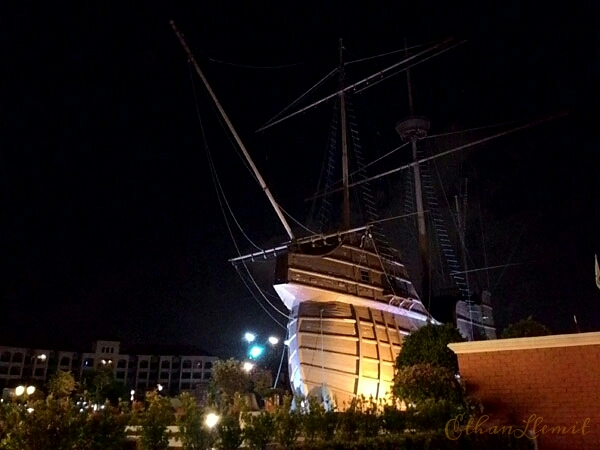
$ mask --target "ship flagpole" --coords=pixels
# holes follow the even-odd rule
[[[339,42],[339,84],[340,82],[339,91],[341,123],[341,134],[342,156],[343,199],[343,211],[344,229],[350,229],[350,207],[349,184],[348,156],[347,133],[347,124],[346,109],[344,85],[345,81],[345,77],[343,55],[343,47],[342,40],[340,37]]]
[[[181,32],[177,28],[173,20],[170,23],[183,48],[212,99],[228,128],[244,155],[259,183],[269,200],[291,241],[295,239],[294,235],[280,208],[250,156],[247,150],[217,98],[196,61]]]
[[[421,280],[422,284],[421,288],[423,299],[429,300],[431,295],[429,247],[425,219],[422,190],[421,176],[419,164],[417,141],[425,137],[429,128],[430,124],[428,119],[421,117],[415,117],[414,113],[413,96],[410,74],[410,69],[406,68],[409,107],[410,117],[398,123],[395,129],[404,141],[410,141],[412,146],[413,168],[417,220],[419,251],[421,266]],[[408,47],[405,39],[406,58],[408,56]]]

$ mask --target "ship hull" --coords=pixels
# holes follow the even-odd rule
[[[393,385],[395,360],[401,348],[404,336],[428,323],[435,322],[422,305],[400,264],[394,269],[392,262],[383,260],[367,248],[345,243],[323,250],[322,254],[306,254],[300,249],[281,256],[278,262],[278,275],[274,288],[290,312],[287,341],[290,382],[294,393],[304,396],[315,396],[324,404],[335,404],[338,409],[344,409],[357,397],[377,399],[389,399]],[[383,280],[389,279],[394,270],[403,283],[404,295],[389,292]]]

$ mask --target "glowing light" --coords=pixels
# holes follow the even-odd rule
[[[37,358],[43,361],[45,361],[47,357],[45,354],[41,354],[37,356]]]
[[[25,387],[23,386],[17,386],[15,390],[15,394],[16,396],[20,396],[24,394],[25,390]]]
[[[278,338],[274,336],[270,336],[268,339],[269,343],[272,345],[277,345],[279,343],[279,339]]]
[[[28,386],[26,389],[26,394],[28,395],[32,395],[35,391],[36,390],[35,386]]]
[[[243,370],[247,372],[251,371],[254,367],[254,364],[250,362],[244,362],[243,367],[242,365]]]
[[[246,334],[245,332],[244,338],[248,343],[252,342],[256,339],[256,335],[252,333],[248,332]]]
[[[221,417],[216,414],[211,412],[206,416],[205,421],[206,426],[211,429],[219,422],[220,418]]]
[[[263,347],[256,345],[255,345],[250,349],[249,354],[251,358],[257,358],[263,353],[264,349]]]
[[[158,383],[157,388],[159,392],[163,390],[163,387],[160,383],[159,385]]]

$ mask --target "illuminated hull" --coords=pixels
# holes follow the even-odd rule
[[[404,336],[433,320],[420,302],[401,263],[381,258],[374,248],[356,246],[358,239],[347,239],[343,242],[332,245],[290,248],[288,253],[279,257],[274,288],[290,312],[287,343],[290,380],[295,393],[320,397],[321,401],[334,402],[340,410],[354,398],[362,396],[375,399],[389,398],[394,376],[394,362],[400,350]]]

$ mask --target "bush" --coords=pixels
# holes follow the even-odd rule
[[[444,367],[450,370],[454,373],[458,373],[458,363],[457,358],[454,352],[447,347],[449,343],[465,341],[458,330],[452,324],[440,325],[429,324],[415,331],[404,339],[401,350],[396,361],[396,368],[399,369],[418,364],[430,364],[434,366]]]
[[[431,364],[417,364],[415,365],[401,368],[397,371],[394,382],[394,395],[407,403],[418,403],[427,399],[440,400],[444,399],[457,404],[462,403],[462,388],[452,371],[445,367],[435,366]]]
[[[170,433],[167,428],[175,422],[173,411],[170,401],[167,397],[161,397],[155,392],[149,392],[146,397],[146,408],[139,414],[138,423],[141,427],[140,438],[140,442],[142,450],[166,450],[169,445],[169,437]]]
[[[530,316],[529,317],[514,324],[509,325],[503,332],[501,336],[502,339],[513,338],[530,337],[543,336],[552,334],[550,330],[544,325],[536,321]]]
[[[275,437],[277,442],[285,449],[294,449],[297,445],[297,439],[301,432],[302,418],[298,410],[291,410],[292,400],[291,396],[285,396],[282,405],[278,407],[275,413]]]
[[[219,437],[217,444],[217,448],[221,450],[235,450],[239,448],[243,440],[243,436],[238,417],[230,414],[225,414],[219,423],[217,428]]]
[[[244,417],[245,426],[243,430],[243,435],[247,443],[251,450],[266,450],[267,446],[272,440],[274,433],[274,418],[269,412],[262,412],[255,415],[253,415],[246,413]]]
[[[210,431],[205,427],[203,419],[203,411],[198,405],[195,399],[190,395],[186,393],[179,396],[182,403],[183,415],[179,417],[178,422],[180,439],[184,450],[202,450],[211,447],[212,441]]]

